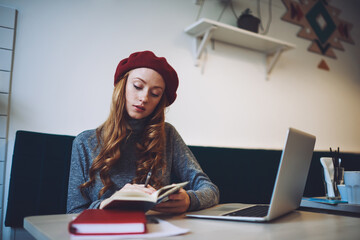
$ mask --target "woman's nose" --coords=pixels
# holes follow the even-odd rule
[[[141,94],[140,98],[141,102],[148,102],[148,92],[143,92],[145,93]]]

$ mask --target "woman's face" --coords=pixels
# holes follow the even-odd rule
[[[130,71],[126,85],[126,109],[129,116],[134,119],[140,119],[145,118],[151,114],[154,110],[160,101],[163,94],[165,90],[165,83],[162,77],[159,73],[154,70],[147,68],[138,68]]]

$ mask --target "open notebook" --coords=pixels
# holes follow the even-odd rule
[[[297,209],[300,205],[304,190],[315,144],[316,137],[310,134],[291,128],[289,128],[284,148],[282,154],[271,199],[269,206],[264,204],[260,205],[235,203],[221,204],[207,209],[189,213],[185,216],[197,218],[220,219],[228,220],[266,222]]]

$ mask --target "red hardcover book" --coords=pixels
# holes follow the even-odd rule
[[[140,234],[146,232],[146,220],[145,213],[142,211],[109,210],[92,209],[87,209],[78,215],[74,220],[69,223],[69,233],[77,235],[107,235],[130,234]]]

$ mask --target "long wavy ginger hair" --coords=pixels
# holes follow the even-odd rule
[[[125,142],[132,132],[127,120],[129,117],[126,111],[125,105],[126,101],[125,96],[125,92],[128,75],[128,72],[115,86],[112,97],[112,102],[109,116],[105,122],[96,129],[96,133],[100,149],[100,153],[94,160],[89,171],[89,176],[90,180],[79,186],[82,193],[86,188],[90,187],[95,183],[96,174],[99,173],[100,178],[104,186],[99,192],[98,197],[100,198],[107,190],[111,188],[114,184],[110,177],[110,172],[112,168],[121,158],[120,146]],[[162,185],[160,177],[166,166],[163,157],[165,146],[165,109],[167,101],[165,94],[163,94],[162,98],[152,114],[148,116],[141,140],[136,146],[138,157],[136,164],[136,175],[132,183],[144,183],[147,175],[151,168],[153,172],[151,179],[151,185],[156,189],[162,187]]]

